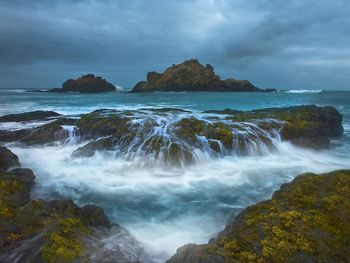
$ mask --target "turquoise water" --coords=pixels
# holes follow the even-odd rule
[[[159,92],[151,93],[114,93],[92,94],[78,94],[40,93],[26,92],[23,90],[0,90],[0,114],[27,111],[37,109],[50,109],[69,114],[85,112],[100,108],[117,108],[121,109],[126,108],[131,109],[143,107],[175,107],[184,109],[199,110],[220,109],[229,108],[241,110],[247,110],[270,107],[281,107],[306,104],[327,105],[332,105],[347,114],[350,106],[350,92],[342,91],[326,91],[315,93],[288,93],[284,92],[272,93],[197,93],[190,92],[176,93],[163,93]]]
[[[143,166],[138,158],[130,160],[114,157],[107,153],[101,153],[89,158],[71,158],[71,153],[85,142],[53,146],[33,146],[29,148],[14,144],[7,145],[19,156],[23,166],[33,169],[36,175],[35,198],[70,198],[80,204],[94,203],[103,207],[111,220],[125,227],[140,243],[144,249],[141,259],[147,262],[161,262],[170,257],[178,247],[188,243],[205,243],[222,229],[229,220],[246,206],[268,198],[282,184],[290,181],[297,175],[304,172],[327,172],[335,169],[350,168],[350,92],[319,92],[289,93],[285,92],[273,93],[156,93],[142,94],[116,93],[94,94],[71,94],[33,93],[20,90],[0,90],[0,115],[35,110],[51,110],[70,115],[85,113],[101,108],[124,109],[136,109],[148,107],[168,107],[185,109],[193,111],[199,116],[203,110],[228,108],[242,110],[310,104],[322,106],[329,105],[336,107],[343,115],[344,138],[333,140],[330,149],[320,151],[298,148],[286,142],[279,142],[276,152],[246,156],[229,156],[213,159],[204,154],[200,156],[198,163],[184,167]]]

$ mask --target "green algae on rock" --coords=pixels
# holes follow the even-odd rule
[[[83,257],[84,242],[81,240],[96,228],[110,228],[111,226],[102,209],[94,205],[90,205],[80,208],[73,202],[69,200],[65,201],[56,201],[30,200],[30,196],[31,190],[34,184],[34,175],[32,171],[28,169],[17,168],[8,172],[4,171],[0,171],[0,262],[11,262],[15,253],[16,262],[46,262],[50,263],[59,262],[72,262],[78,259],[88,262],[88,259]],[[29,247],[25,245],[29,243]]]
[[[208,245],[189,245],[182,247],[167,263],[188,262],[194,263],[205,262],[225,263],[230,262],[326,262],[345,262],[349,259],[350,239],[350,170],[340,170],[318,175],[310,173],[299,175],[291,183],[283,185],[280,190],[275,192],[271,200],[265,201],[249,207],[239,214],[232,223],[228,224],[216,239],[210,241]]]

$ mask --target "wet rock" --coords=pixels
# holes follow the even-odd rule
[[[37,145],[37,144],[41,145],[54,142],[58,140],[59,139],[63,141],[64,140],[68,138],[68,134],[63,133],[64,129],[61,125],[61,121],[54,121],[47,124],[31,129],[30,130],[25,136],[19,139],[19,143],[20,142],[27,145]]]
[[[109,228],[111,227],[111,225],[107,217],[104,213],[103,209],[95,205],[86,205],[80,208],[80,216],[81,220],[86,226],[90,226],[95,227],[101,226]]]
[[[136,85],[131,92],[169,91],[197,91],[218,92],[222,91],[237,92],[249,92],[266,91],[257,88],[247,80],[236,80],[234,79],[220,80],[220,77],[216,75],[212,66],[208,64],[204,67],[197,59],[192,59],[168,68],[163,73],[151,72],[147,73],[147,81],[142,81],[136,84]]]
[[[28,129],[23,129],[19,130],[11,131],[4,130],[0,130],[0,141],[3,142],[12,142],[20,140],[22,138],[30,133],[30,130]]]
[[[20,122],[36,120],[43,120],[48,119],[53,117],[57,117],[62,115],[53,111],[45,111],[37,110],[39,111],[34,111],[16,114],[12,114],[6,115],[0,117],[0,122]]]
[[[72,157],[90,157],[94,155],[96,151],[104,151],[113,149],[113,138],[111,137],[107,138],[102,138],[95,141],[90,142],[83,146],[78,148],[72,153]]]
[[[103,136],[107,136],[116,134],[121,136],[127,134],[129,131],[129,125],[128,124],[129,118],[118,115],[113,112],[99,110],[89,114],[83,115],[79,121],[77,125],[79,129],[81,136],[88,138],[98,138]]]
[[[111,92],[116,90],[115,86],[104,79],[100,77],[96,77],[92,74],[86,74],[88,75],[84,75],[79,78],[74,80],[70,79],[63,83],[62,87],[61,89],[57,88],[49,90],[49,92],[71,92],[90,93]]]
[[[220,255],[213,254],[209,254],[200,246],[192,244],[189,244],[177,249],[176,255],[167,261],[167,263],[186,263],[184,262],[193,263],[225,263],[224,258]]]
[[[229,223],[216,239],[211,240],[208,245],[189,245],[182,248],[167,262],[171,263],[180,262],[304,262],[346,262],[348,258],[350,229],[350,216],[349,212],[350,206],[350,170],[341,170],[319,175],[309,173],[298,176],[291,183],[283,185],[280,190],[275,192],[271,200],[265,201],[249,207],[239,214],[232,223]]]
[[[19,167],[20,165],[17,155],[16,155],[11,151],[5,147],[0,146],[0,170],[7,170],[11,167]]]
[[[30,202],[30,193],[32,188],[34,184],[34,175],[32,171],[28,169],[22,169],[18,168],[13,170],[9,172],[0,172],[1,194],[0,198],[4,206],[8,206],[13,207],[22,206]],[[6,209],[3,210],[6,211]]]
[[[227,109],[223,111],[210,111],[206,113],[227,114],[231,115],[226,119],[239,122],[252,122],[260,120],[259,125],[262,129],[269,130],[269,128],[280,129],[280,135],[282,140],[287,140],[298,146],[309,147],[318,149],[323,148],[327,148],[329,145],[329,139],[333,137],[339,137],[343,135],[342,116],[335,108],[330,106],[320,107],[313,105],[306,105],[284,108],[273,108],[242,112],[231,111]],[[268,121],[263,121],[265,119],[279,120],[285,123],[281,123]]]

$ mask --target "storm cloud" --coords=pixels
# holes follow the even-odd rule
[[[264,88],[341,89],[350,89],[350,3],[345,0],[292,0],[288,1],[270,0],[245,1],[241,0],[154,0],[150,1],[140,0],[119,1],[105,0],[68,0],[58,1],[30,0],[1,0],[0,5],[0,88],[49,88],[60,85],[66,78],[74,78],[85,73],[92,73],[103,76],[116,85],[130,88],[143,79],[148,71],[154,70],[163,71],[167,66],[192,58],[198,58],[203,64],[210,63],[215,67],[217,73],[223,77],[232,77],[251,80],[255,85]]]

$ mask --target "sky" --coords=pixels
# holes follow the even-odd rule
[[[155,70],[161,72],[169,66],[180,63],[188,59],[197,58],[203,64],[211,64],[222,78],[247,79],[260,88],[296,89],[319,89],[350,90],[350,0],[257,0],[253,1],[241,0],[65,0],[58,1],[46,0],[0,0],[0,88],[46,88],[59,87],[66,79],[78,77],[89,72],[104,77],[115,85],[131,89],[137,82],[145,79],[147,72]]]

